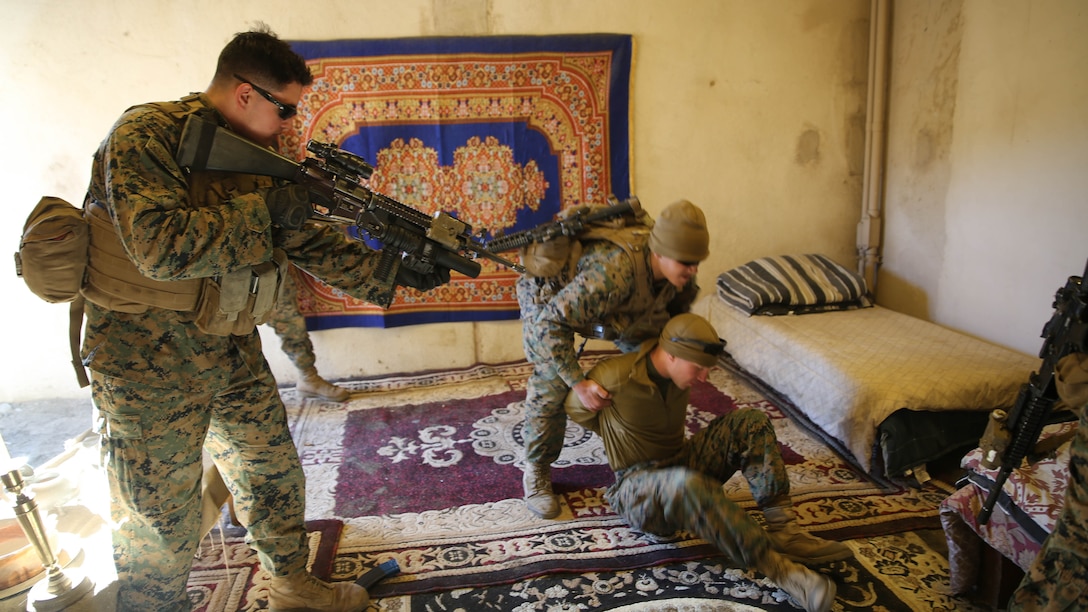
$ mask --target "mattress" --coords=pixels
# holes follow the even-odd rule
[[[850,310],[779,316],[749,315],[727,304],[717,295],[702,296],[691,309],[709,320],[727,343],[726,350],[739,366],[791,401],[810,422],[840,443],[864,471],[873,472],[874,459],[880,457],[877,428],[892,414],[904,409],[911,411],[912,420],[924,422],[931,413],[959,411],[989,411],[1013,406],[1019,389],[1041,362],[1038,358],[979,340],[947,328],[879,306]]]

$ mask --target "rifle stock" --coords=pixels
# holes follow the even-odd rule
[[[309,157],[300,164],[199,116],[191,116],[184,127],[177,155],[178,164],[191,169],[263,175],[301,184],[323,201],[313,205],[312,218],[336,224],[357,226],[386,247],[376,273],[380,279],[387,280],[397,259],[404,265],[421,274],[430,274],[437,268],[453,270],[474,279],[481,273],[481,264],[474,259],[482,256],[521,272],[521,267],[487,250],[472,233],[471,226],[442,211],[433,217],[363,186],[358,180],[368,178],[373,169],[357,156],[322,143],[311,142],[306,149],[319,155],[320,159]]]
[[[298,163],[250,141],[212,122],[194,117],[187,121],[183,129],[177,157],[179,165],[193,169],[263,175],[293,181],[299,169]]]
[[[1044,342],[1039,355],[1044,360],[1038,371],[1031,374],[1028,382],[1021,387],[1014,405],[1008,412],[995,411],[979,444],[983,451],[982,464],[988,468],[1000,467],[992,489],[988,493],[977,517],[979,524],[987,524],[1005,482],[1035,446],[1058,398],[1055,381],[1055,370],[1059,361],[1068,354],[1088,351],[1088,287],[1082,281],[1088,274],[1087,264],[1083,277],[1071,276],[1055,294],[1054,313],[1043,329]]]

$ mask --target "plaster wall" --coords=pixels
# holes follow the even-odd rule
[[[1086,271],[1088,214],[1088,75],[1083,68],[1088,64],[1088,6],[1078,0],[1021,1],[932,0],[895,3],[889,113],[884,262],[878,284],[879,303],[1030,354],[1039,353],[1043,326],[1051,317],[1056,290]]]

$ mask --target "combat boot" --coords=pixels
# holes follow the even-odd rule
[[[268,606],[269,612],[363,612],[369,601],[369,595],[365,588],[349,582],[324,582],[307,572],[290,576],[274,577],[270,580]]]
[[[530,511],[542,518],[549,519],[553,518],[559,514],[559,506],[557,497],[553,492],[550,477],[550,466],[526,465],[523,475],[523,486],[526,505]]]
[[[333,385],[321,377],[315,370],[300,373],[300,378],[296,386],[296,390],[301,398],[315,397],[335,402],[343,402],[348,400],[350,396],[350,392],[346,389]]]
[[[763,510],[767,533],[774,549],[791,560],[806,564],[817,564],[847,559],[853,556],[852,551],[845,545],[839,542],[825,540],[809,534],[801,529],[796,520],[796,513],[790,506],[767,508]]]
[[[772,550],[768,550],[762,561],[755,568],[773,581],[807,612],[829,612],[836,594],[836,585],[830,578],[789,560]]]

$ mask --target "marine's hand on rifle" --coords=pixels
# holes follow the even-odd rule
[[[344,225],[355,225],[370,237],[381,242],[385,249],[414,257],[423,264],[455,271],[475,279],[482,270],[476,257],[484,257],[521,272],[520,266],[497,255],[474,236],[469,225],[446,213],[432,216],[367,188],[360,183],[374,170],[358,156],[321,143],[309,142],[307,151],[316,155],[300,163],[261,146],[203,117],[194,114],[186,122],[176,156],[179,165],[191,171],[212,171],[263,175],[294,183],[292,187],[276,188],[262,192],[274,222],[285,229],[297,229],[309,219]],[[432,279],[412,279],[431,288],[449,280],[440,274]],[[379,279],[385,283],[393,273],[395,258],[383,267]]]
[[[273,223],[285,229],[294,230],[302,227],[313,211],[311,202],[313,198],[307,188],[298,184],[293,184],[288,186],[271,188],[264,190],[263,197]]]
[[[398,270],[395,281],[396,285],[411,287],[425,292],[433,289],[450,281],[450,270],[445,268],[437,267],[431,272],[427,273],[421,273],[403,265]]]

